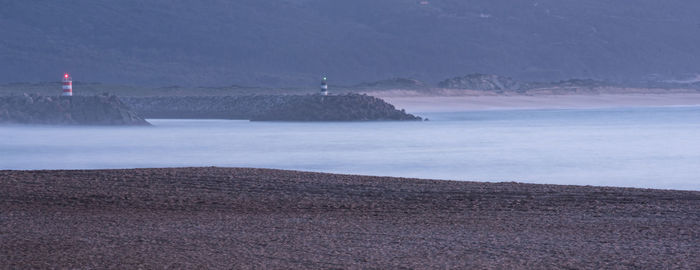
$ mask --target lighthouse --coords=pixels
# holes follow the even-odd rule
[[[328,94],[328,89],[327,78],[325,77],[323,77],[323,79],[321,83],[321,95],[327,96]]]
[[[63,88],[62,96],[72,96],[72,80],[71,76],[67,73],[65,73],[62,79],[62,90]]]

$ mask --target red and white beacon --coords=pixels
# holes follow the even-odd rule
[[[72,79],[70,75],[71,74],[65,73],[62,79],[62,85],[63,83],[62,90],[63,88],[62,96],[72,96]]]

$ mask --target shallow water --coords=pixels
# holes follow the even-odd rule
[[[215,120],[149,120],[156,127],[78,127],[0,126],[0,169],[78,169],[200,166],[258,167],[341,173],[499,182],[510,181],[539,183],[618,186],[700,190],[700,107],[667,107],[663,108],[629,108],[621,109],[487,111],[418,114],[432,119],[427,122],[286,123]]]

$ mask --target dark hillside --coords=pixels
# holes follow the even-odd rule
[[[237,84],[256,86],[315,86],[321,75],[326,75],[336,84],[348,85],[396,77],[412,78],[433,84],[446,78],[473,73],[499,74],[523,81],[554,81],[578,78],[618,81],[688,79],[700,71],[700,1],[619,0],[615,1],[533,0],[526,1],[452,0],[413,1],[409,0],[333,0],[236,0],[173,1],[169,0],[131,0],[109,1],[79,0],[60,1],[42,0],[24,1],[0,0],[0,83],[54,81],[65,71],[71,71],[77,80],[132,85],[154,85],[213,86]]]

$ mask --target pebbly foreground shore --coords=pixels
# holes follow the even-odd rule
[[[503,269],[524,268],[586,268],[699,269],[700,262],[700,192],[599,187],[441,181],[313,173],[273,170],[206,167],[195,168],[71,171],[0,171],[0,266],[13,269],[30,268],[282,268],[481,268]]]

